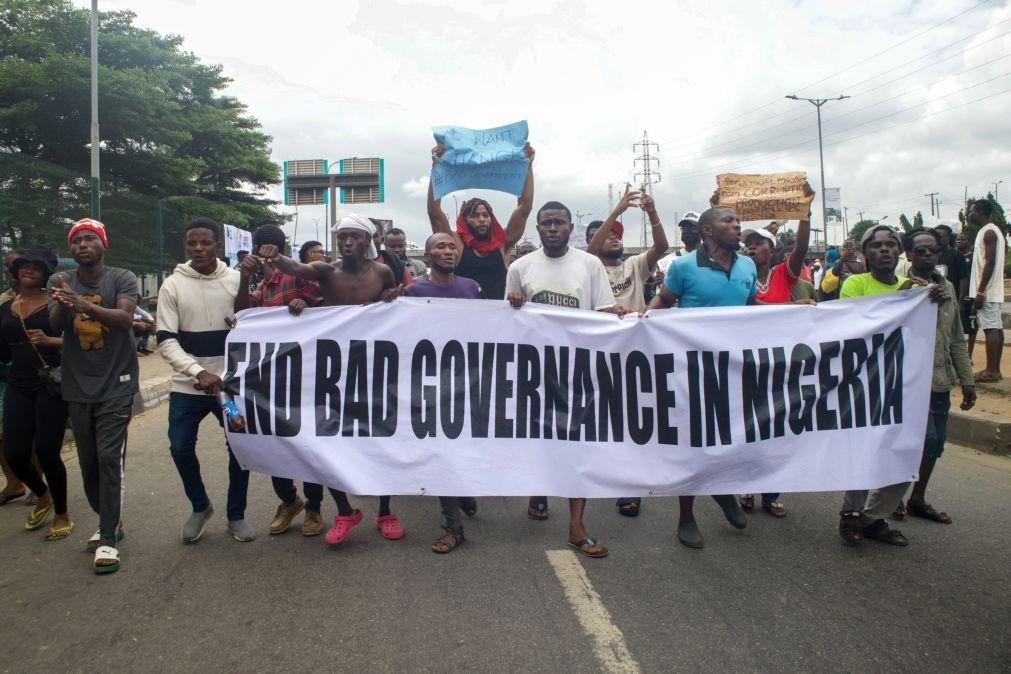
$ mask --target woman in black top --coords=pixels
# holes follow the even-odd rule
[[[510,251],[523,235],[527,220],[532,210],[534,194],[534,181],[532,169],[535,151],[528,143],[523,150],[530,162],[524,186],[516,207],[504,229],[500,225],[487,201],[478,198],[470,199],[464,203],[457,218],[456,231],[452,231],[447,217],[441,207],[441,200],[436,200],[430,183],[428,197],[428,211],[433,233],[446,233],[452,235],[456,243],[459,256],[455,274],[475,281],[481,288],[485,299],[505,299],[505,283]],[[433,166],[444,153],[444,146],[438,145],[432,151]]]
[[[3,416],[6,458],[17,477],[38,496],[38,502],[24,526],[28,530],[38,530],[55,510],[55,515],[45,540],[59,540],[67,537],[74,528],[67,511],[67,475],[60,455],[67,421],[67,407],[59,394],[58,375],[62,344],[59,334],[49,323],[45,288],[50,275],[54,272],[57,260],[50,249],[40,246],[30,246],[11,262],[11,271],[18,282],[18,292],[13,299],[0,306],[0,360],[11,360],[7,389],[3,404]],[[33,443],[45,481],[32,464]]]

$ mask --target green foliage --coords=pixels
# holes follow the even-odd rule
[[[904,233],[908,233],[913,227],[906,215],[904,213],[899,215],[899,224],[901,228]]]
[[[921,211],[917,211],[914,217],[912,224],[912,229],[919,229],[923,228],[924,224],[924,219],[923,215]],[[911,230],[905,230],[906,234]]]
[[[151,230],[146,237],[118,237],[124,246],[135,245],[135,257],[148,259],[147,267],[165,264],[154,259],[154,215],[159,200],[177,223],[202,214],[243,228],[284,221],[271,207],[275,202],[262,196],[263,190],[279,181],[279,167],[268,159],[270,140],[240,101],[220,93],[229,82],[218,65],[205,64],[181,48],[183,38],[134,27],[132,12],[105,12],[100,15],[99,52],[99,118],[101,134],[102,216],[115,242],[117,231],[135,221]],[[10,244],[28,240],[62,244],[66,223],[89,212],[90,70],[89,11],[74,8],[68,0],[2,0],[0,7],[0,196],[0,232]]]

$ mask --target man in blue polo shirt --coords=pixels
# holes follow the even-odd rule
[[[730,208],[717,206],[704,212],[698,222],[703,242],[695,251],[674,260],[669,267],[661,288],[649,305],[649,309],[665,309],[673,307],[689,308],[750,305],[756,303],[757,271],[754,263],[749,257],[738,254],[741,238],[741,228],[736,212]],[[701,549],[704,543],[693,514],[694,496],[679,496],[680,514],[678,528],[678,540],[687,547]],[[747,526],[747,519],[734,495],[714,495],[726,518],[734,528],[742,529]]]

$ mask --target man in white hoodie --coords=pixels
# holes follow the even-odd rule
[[[225,386],[219,374],[224,371],[225,342],[234,316],[233,304],[239,288],[240,273],[218,260],[217,249],[222,237],[222,226],[209,218],[195,218],[185,227],[185,246],[189,262],[177,265],[174,273],[166,279],[159,292],[157,338],[160,353],[174,370],[170,395],[168,435],[171,453],[193,511],[183,528],[182,539],[188,544],[198,541],[214,511],[204,486],[195,449],[200,422],[211,412],[222,423],[220,406],[216,396]],[[229,484],[227,500],[228,530],[237,541],[245,542],[255,540],[255,531],[244,519],[249,473],[241,468],[226,441],[229,458]]]

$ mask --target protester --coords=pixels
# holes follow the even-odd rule
[[[986,367],[975,375],[975,382],[994,382],[1002,380],[1000,366],[1004,342],[1002,307],[1004,300],[1004,279],[1005,241],[1003,231],[991,221],[993,207],[990,200],[975,200],[969,212],[969,222],[979,228],[974,245],[973,260],[969,284],[969,295],[973,297],[973,305],[978,321],[978,327],[985,332]]]
[[[978,330],[978,322],[973,306],[973,297],[968,295],[969,280],[972,267],[973,253],[968,239],[963,232],[959,232],[955,239],[955,246],[963,261],[962,270],[962,288],[959,292],[960,312],[964,333],[967,337],[967,349],[970,362],[972,362],[975,343]]]
[[[406,269],[400,257],[388,250],[383,250],[383,236],[379,224],[370,220],[374,226],[372,238],[376,255],[373,259],[380,264],[384,264],[390,268],[393,273],[396,284],[401,286],[410,284],[412,280],[410,272]]]
[[[53,522],[45,537],[47,541],[63,540],[73,531],[74,523],[70,521],[67,505],[67,474],[61,455],[68,415],[60,390],[60,368],[62,340],[48,321],[46,285],[57,264],[57,258],[51,249],[41,246],[30,246],[14,257],[10,266],[18,282],[16,296],[0,306],[0,360],[12,362],[7,378],[9,384],[3,401],[4,453],[14,474],[38,496],[37,504],[24,525],[25,530],[37,530],[55,512]],[[41,473],[33,463],[33,448],[42,469]]]
[[[384,244],[386,249],[391,253],[397,256],[400,261],[407,270],[412,280],[423,278],[427,272],[427,268],[425,264],[419,260],[407,256],[406,236],[405,232],[398,228],[391,228],[386,234],[384,238]]]
[[[106,227],[99,221],[85,218],[74,223],[67,236],[70,252],[78,265],[76,269],[55,274],[49,280],[49,317],[52,326],[63,333],[62,396],[68,405],[86,495],[92,509],[99,515],[100,526],[88,543],[95,551],[93,568],[96,573],[112,573],[120,568],[120,555],[116,546],[123,535],[121,513],[124,490],[127,429],[132,416],[134,395],[138,389],[138,361],[132,333],[133,314],[137,301],[137,278],[128,270],[104,266],[104,256],[109,244]]]
[[[699,214],[693,211],[687,211],[678,223],[679,235],[683,252],[675,248],[675,252],[669,254],[661,258],[658,262],[659,279],[658,288],[662,283],[662,278],[670,264],[675,258],[689,253],[696,250],[701,241],[701,237],[698,226]]]
[[[935,270],[944,250],[940,242],[945,236],[943,232],[925,230],[909,234],[912,244],[910,261],[913,277],[927,283],[935,283],[945,287],[949,299],[939,305],[936,327],[932,382],[926,435],[918,480],[914,483],[911,494],[904,508],[901,503],[893,514],[899,519],[906,514],[949,525],[952,521],[947,513],[938,511],[926,501],[926,489],[935,466],[943,451],[947,433],[948,415],[951,403],[951,390],[957,384],[961,385],[963,400],[960,408],[967,411],[975,405],[976,395],[970,360],[963,340],[958,301],[953,284]]]
[[[318,261],[310,264],[301,264],[279,254],[279,248],[272,244],[260,245],[257,255],[267,263],[273,263],[282,273],[318,282],[324,306],[360,305],[390,298],[396,294],[399,287],[390,268],[376,261],[378,256],[373,239],[376,227],[368,218],[350,213],[332,227],[337,236],[340,259],[332,264]],[[326,544],[334,546],[344,541],[352,529],[363,520],[362,510],[352,508],[344,492],[332,488],[331,492],[337,502],[338,514],[325,537]],[[404,527],[390,510],[390,496],[380,496],[376,525],[382,536],[392,541],[404,537]]]
[[[953,296],[960,299],[966,295],[968,284],[968,279],[964,272],[965,268],[963,256],[955,248],[955,234],[950,226],[942,224],[935,227],[934,230],[937,234],[941,251],[937,259],[936,272],[945,277],[952,285],[955,292]]]
[[[196,452],[199,424],[210,413],[224,426],[218,394],[224,391],[224,383],[218,374],[224,372],[225,343],[234,315],[234,302],[240,286],[240,274],[217,258],[216,251],[223,235],[221,225],[208,218],[198,217],[190,221],[184,231],[185,250],[189,261],[176,266],[175,272],[165,280],[159,292],[157,337],[160,353],[173,369],[168,416],[168,434],[171,455],[193,510],[182,529],[183,543],[194,543],[201,538],[214,510],[205,488]],[[245,542],[256,540],[255,531],[245,518],[249,472],[241,468],[226,440],[229,481],[227,500],[227,530],[236,541]]]
[[[299,250],[299,259],[302,263],[306,264],[318,261],[326,261],[326,257],[323,245],[320,241],[308,241],[303,243]]]
[[[524,240],[517,245],[515,253],[516,259],[518,259],[534,251],[537,247],[532,241]]]
[[[852,490],[845,492],[839,525],[839,534],[846,543],[856,545],[868,538],[897,546],[906,546],[909,542],[900,531],[891,529],[884,518],[895,510],[908,487],[908,483],[899,483],[872,490]],[[869,272],[852,275],[844,282],[840,291],[840,299],[879,294],[910,288],[914,285],[924,285],[922,280],[905,278],[896,274],[896,269],[902,244],[898,234],[888,226],[878,225],[867,230],[862,239],[861,246]],[[947,297],[944,286],[936,285],[931,290],[931,300],[941,304]]]
[[[752,305],[756,303],[757,273],[754,262],[747,256],[738,255],[741,237],[740,225],[736,212],[730,207],[716,206],[703,212],[698,222],[703,241],[696,250],[673,261],[668,270],[660,290],[649,305],[649,309],[666,309],[676,305],[685,308]],[[698,528],[693,511],[695,496],[679,496],[680,512],[677,533],[680,542],[689,548],[700,549],[704,546],[704,540]],[[736,497],[731,494],[713,496],[729,523],[741,530],[747,526],[747,519]]]
[[[435,233],[428,238],[425,245],[425,257],[431,268],[429,277],[419,279],[403,289],[403,295],[409,297],[428,297],[470,299],[483,299],[481,287],[473,280],[456,276],[454,272],[459,256],[456,240],[449,233]],[[432,546],[433,553],[446,554],[465,541],[461,513],[471,517],[477,514],[477,501],[472,497],[455,497],[439,496],[440,506],[443,519],[442,526],[444,533]]]
[[[275,225],[263,225],[253,232],[253,254],[245,259],[239,270],[241,280],[234,307],[236,312],[251,307],[271,307],[288,306],[290,313],[297,315],[308,307],[322,304],[318,282],[286,274],[260,255],[260,249],[269,244],[279,251],[286,249],[286,240],[283,230]],[[278,535],[287,531],[298,514],[305,510],[302,532],[303,536],[317,536],[324,530],[321,512],[324,486],[303,481],[304,500],[300,498],[293,478],[271,476],[271,482],[275,493],[281,501],[269,526],[270,535]],[[299,259],[304,264],[321,263],[326,264],[320,243],[311,241],[304,244],[299,251]],[[256,276],[264,278],[250,293],[248,279]],[[340,492],[333,491],[336,502],[340,502]]]
[[[766,304],[781,304],[793,302],[797,283],[807,283],[801,279],[810,238],[810,221],[806,219],[798,222],[794,245],[789,257],[785,262],[773,263],[781,241],[772,233],[765,229],[750,229],[742,232],[744,252],[755,264],[757,276],[755,297],[757,301]],[[781,493],[762,493],[760,506],[767,512],[778,518],[786,516],[785,506],[779,499]],[[751,512],[755,504],[754,494],[745,494],[739,499],[744,512]],[[804,187],[805,196],[813,198],[814,192],[806,181]]]
[[[657,268],[657,261],[667,250],[668,242],[652,196],[643,190],[630,191],[630,186],[626,185],[625,192],[613,211],[604,222],[592,222],[587,228],[586,235],[589,241],[587,252],[598,257],[604,266],[616,303],[635,311],[643,310],[646,305],[645,290]],[[653,245],[645,252],[622,260],[624,253],[622,223],[617,219],[632,206],[641,208],[649,217],[652,229]],[[620,514],[631,517],[637,516],[641,509],[641,497],[618,499],[616,505]]]
[[[856,246],[854,240],[848,239],[843,243],[842,253],[833,265],[825,269],[820,281],[816,286],[820,291],[820,297],[822,301],[834,300],[839,298],[839,290],[846,279],[855,274],[861,274],[865,272],[864,264],[856,257]]]
[[[570,210],[560,202],[550,201],[543,205],[537,213],[537,229],[542,245],[540,249],[516,261],[509,269],[506,283],[507,299],[514,308],[519,309],[527,301],[560,307],[615,313],[622,317],[629,309],[616,304],[606,272],[595,256],[567,245],[573,229]],[[608,553],[607,548],[589,536],[583,522],[586,498],[570,498],[569,544],[584,555],[591,557],[605,557]],[[529,499],[528,516],[536,520],[548,519],[548,504],[546,496],[536,496]]]
[[[0,422],[0,464],[5,480],[5,485],[0,494],[0,506],[4,505],[25,495],[27,491],[24,485],[16,476],[8,464],[3,446],[3,426]],[[6,255],[3,273],[5,280],[12,286],[0,294],[0,304],[10,301],[15,296],[17,289],[17,280],[13,277],[10,267],[14,259],[24,251],[15,248]],[[0,390],[0,408],[1,410],[7,384],[7,375],[9,371],[9,364],[6,360],[0,363]]]
[[[433,187],[429,184],[428,203],[428,213],[433,233],[449,233],[456,239],[461,255],[455,272],[457,276],[474,280],[481,286],[487,299],[505,299],[506,271],[509,266],[509,252],[522,237],[533,205],[534,191],[533,164],[535,157],[535,150],[528,143],[524,148],[524,154],[530,162],[522,193],[504,230],[500,225],[487,201],[477,198],[466,201],[460,209],[456,222],[456,232],[452,231],[447,217],[441,207],[441,201],[434,198]],[[445,149],[441,144],[432,149],[432,160],[433,166],[441,157]]]
[[[153,316],[148,312],[138,306],[135,308],[133,322],[134,335],[137,340],[137,352],[139,356],[146,356],[154,353],[147,348],[149,339],[156,326],[156,322]]]

